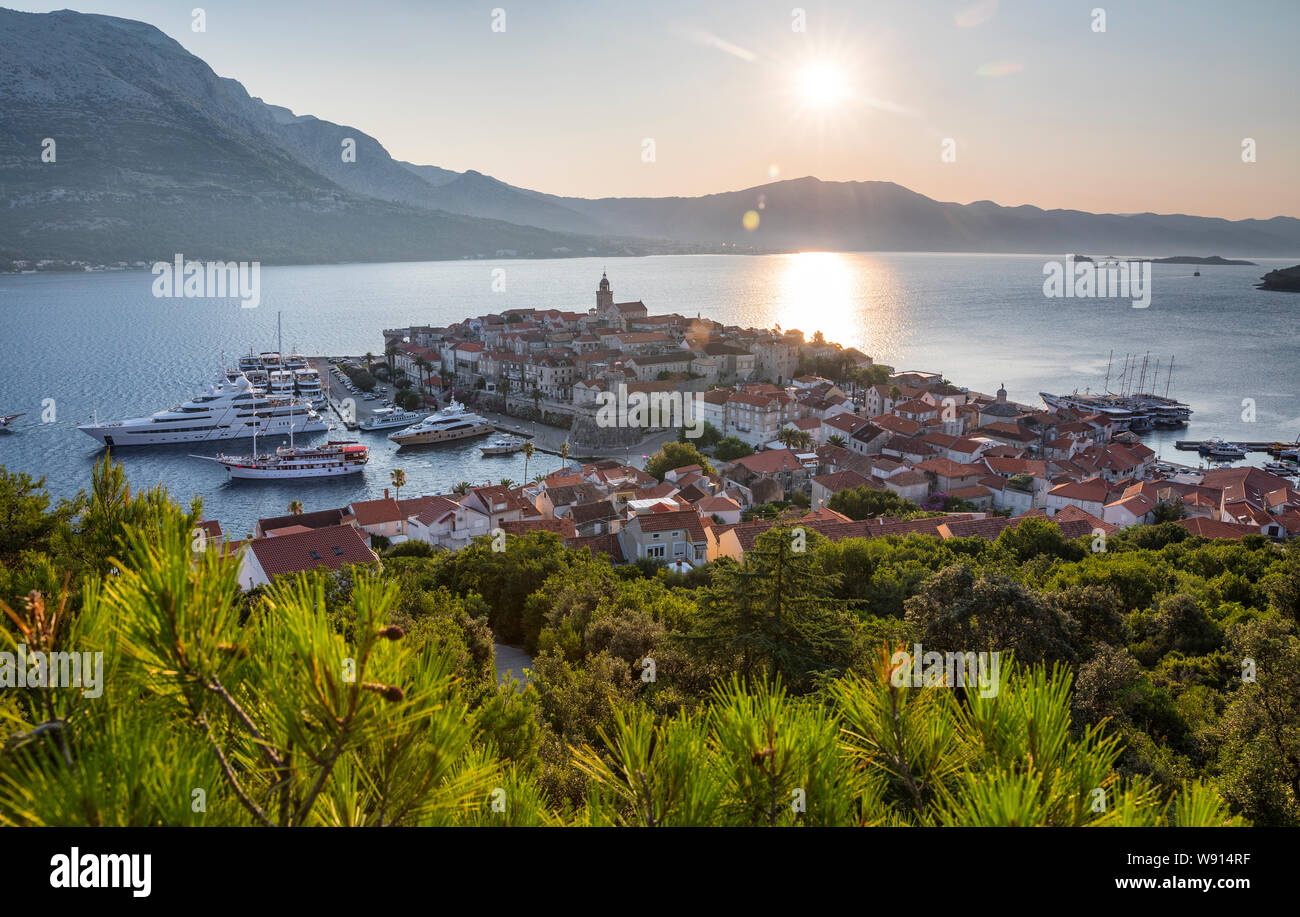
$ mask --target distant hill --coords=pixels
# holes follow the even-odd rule
[[[807,177],[697,198],[610,198],[595,200],[556,198],[569,208],[619,228],[624,233],[686,240],[739,242],[777,249],[808,249],[1052,253],[1097,250],[1133,250],[1158,255],[1172,255],[1196,249],[1263,257],[1300,256],[1300,220],[1288,217],[1236,221],[1180,215],[1136,214],[1095,214],[1071,210],[1046,210],[1030,206],[1005,207],[986,200],[963,205],[939,202],[891,182],[829,182]],[[751,233],[740,222],[749,209],[757,212],[760,224]]]
[[[1300,292],[1300,264],[1289,268],[1279,269],[1271,271],[1261,278],[1261,283],[1257,285],[1257,289],[1273,291]]]
[[[1219,266],[1256,266],[1254,262],[1243,260],[1225,259],[1219,255],[1202,257],[1198,256],[1177,256],[1153,259],[1154,263],[1175,264]]]
[[[1200,250],[1265,257],[1300,257],[1300,220],[1288,217],[1235,221],[1179,215],[1119,214],[939,202],[890,181],[830,182],[808,177],[698,197],[581,199],[526,190],[472,170],[463,172],[393,160],[376,137],[254,98],[155,28],[133,20],[63,11],[43,15],[0,10],[0,259],[53,258],[99,261],[168,259],[178,251],[195,258],[231,258],[302,262],[490,257],[501,251],[534,256],[695,251],[851,250],[1057,253],[1077,251],[1138,251],[1160,256]],[[41,162],[41,142],[55,139],[57,161]],[[343,162],[342,142],[356,143],[356,162]],[[752,232],[741,223],[750,210],[759,217]]]

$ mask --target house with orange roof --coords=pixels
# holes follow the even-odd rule
[[[474,538],[490,534],[493,528],[487,515],[476,508],[464,505],[447,496],[437,496],[426,503],[420,511],[407,520],[407,533],[410,540],[419,541],[448,550],[458,550],[466,545]]]
[[[386,488],[385,496],[379,499],[356,501],[348,504],[344,509],[345,519],[370,536],[380,536],[393,541],[403,541],[406,535],[405,514],[396,500],[390,497]]]
[[[809,470],[798,456],[790,450],[785,448],[767,450],[738,458],[733,463],[728,476],[750,487],[755,478],[775,481],[785,492],[806,487],[809,476]]]
[[[694,507],[702,517],[710,517],[722,524],[735,524],[741,522],[742,506],[735,500],[726,496],[709,496],[695,502]]]
[[[954,488],[946,492],[947,496],[955,499],[962,500],[972,505],[979,511],[992,509],[994,500],[993,491],[978,482],[970,485]]]
[[[1102,519],[1107,521],[1104,512],[1109,496],[1109,485],[1103,478],[1095,477],[1082,481],[1069,481],[1060,483],[1048,490],[1046,498],[1046,510],[1050,516],[1066,506],[1072,505]]]
[[[933,491],[950,493],[954,490],[977,484],[988,472],[986,467],[981,464],[961,464],[945,458],[931,458],[917,463],[913,468],[929,477]]]
[[[869,417],[871,423],[880,428],[892,434],[906,436],[916,436],[926,431],[924,425],[916,421],[887,413]]]
[[[1082,522],[1088,525],[1091,531],[1099,531],[1108,535],[1118,530],[1118,526],[1101,519],[1074,505],[1067,505],[1058,510],[1052,518],[1059,525],[1069,522]]]
[[[834,494],[844,490],[849,490],[864,486],[876,490],[883,490],[883,484],[878,480],[854,470],[843,470],[836,472],[816,476],[811,479],[811,506],[816,507],[827,505]]]
[[[238,578],[240,586],[245,590],[269,584],[275,576],[318,570],[337,570],[347,564],[376,564],[380,559],[370,548],[364,535],[352,524],[340,524],[270,537],[254,538],[244,543],[245,547],[239,554],[240,568]]]
[[[930,491],[930,479],[924,474],[911,468],[907,468],[882,479],[885,488],[894,492],[905,499],[919,503],[923,501]]]
[[[1145,493],[1136,492],[1104,505],[1102,516],[1103,520],[1121,529],[1136,525],[1150,524],[1153,520],[1157,501]]]
[[[1176,520],[1175,524],[1179,525],[1193,535],[1213,539],[1226,539],[1239,540],[1246,535],[1259,533],[1255,527],[1197,517]]]
[[[675,511],[640,513],[630,518],[620,529],[617,534],[624,556],[631,560],[643,557],[666,562],[681,560],[693,565],[706,562],[708,558],[709,540],[699,514],[692,506]]]

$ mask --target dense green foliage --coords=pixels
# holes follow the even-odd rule
[[[183,511],[157,490],[132,495],[118,467],[104,463],[87,495],[53,506],[36,480],[0,473],[0,597],[6,604],[2,649],[102,651],[103,695],[65,688],[7,687],[0,694],[0,824],[531,825],[1199,825],[1300,823],[1300,552],[1253,538],[1244,543],[1201,540],[1170,524],[1110,536],[1104,554],[1065,539],[1047,520],[1031,520],[991,541],[916,536],[830,542],[809,531],[779,526],[760,537],[741,563],[723,558],[685,576],[566,549],[551,532],[508,538],[501,552],[486,538],[455,554],[395,546],[378,570],[361,568],[287,578],[244,595],[236,584],[237,563],[194,541],[197,505]],[[914,686],[892,652],[916,642],[933,651],[1002,653],[993,691]],[[519,643],[536,656],[527,686],[497,684],[493,643]]]
[[[853,520],[859,520],[884,516],[899,518],[906,518],[916,515],[924,515],[917,504],[902,497],[890,490],[876,490],[863,485],[856,488],[844,489],[833,494],[827,504],[828,508],[841,513]]]
[[[705,474],[714,474],[714,468],[707,458],[699,452],[695,445],[689,442],[671,441],[664,444],[647,462],[645,468],[645,472],[662,481],[666,472],[694,464],[699,465]]]

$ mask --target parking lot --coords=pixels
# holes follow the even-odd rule
[[[334,361],[348,361],[359,367],[364,363],[364,358],[339,357],[315,357],[308,362],[320,373],[331,409],[350,431],[357,429],[360,422],[369,418],[377,408],[391,407],[394,389],[390,383],[380,380],[370,395],[352,384],[350,380]]]

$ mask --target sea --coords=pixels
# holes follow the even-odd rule
[[[1147,358],[1147,386],[1192,405],[1191,426],[1145,437],[1163,459],[1198,465],[1197,455],[1174,450],[1175,439],[1294,440],[1300,435],[1300,360],[1296,348],[1300,295],[1254,290],[1259,276],[1288,262],[1255,259],[1255,266],[1153,265],[1150,305],[1137,309],[1130,298],[1050,298],[1044,294],[1045,265],[1064,255],[803,252],[772,255],[683,255],[597,259],[508,260],[261,267],[259,305],[245,309],[237,299],[155,297],[149,270],[0,275],[0,414],[25,412],[0,439],[0,466],[40,477],[56,499],[87,489],[102,446],[75,428],[95,416],[102,420],[146,415],[195,396],[242,353],[276,349],[278,319],[283,346],[310,355],[383,354],[383,328],[436,325],[519,306],[584,311],[594,306],[600,274],[607,271],[617,301],[642,300],[652,314],[675,312],[741,326],[793,328],[859,349],[896,369],[940,372],[956,385],[991,394],[1003,385],[1013,401],[1040,406],[1039,392],[1099,391],[1116,385],[1128,353]],[[263,482],[228,481],[222,467],[189,456],[200,447],[138,447],[116,450],[135,488],[162,483],[176,499],[202,498],[205,512],[235,538],[249,533],[259,517],[283,514],[294,499],[311,511],[382,496],[394,467],[407,474],[402,497],[449,491],[458,482],[525,481],[524,456],[482,457],[476,440],[400,453],[383,434],[352,433],[373,448],[363,475],[337,479]],[[557,469],[561,459],[539,453],[532,458],[526,477]],[[245,442],[220,444],[228,452],[251,447]]]

